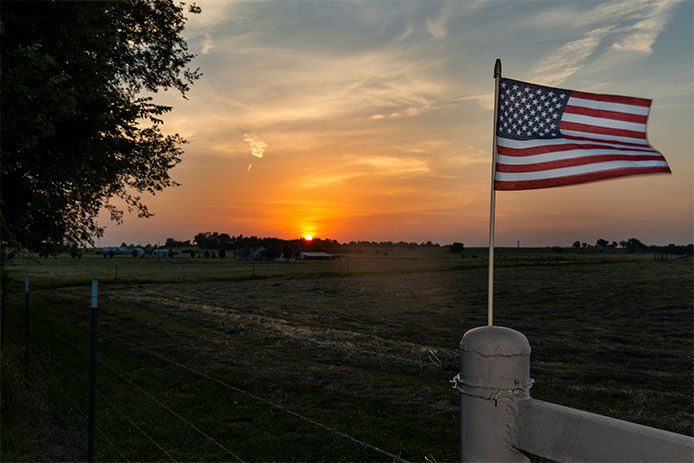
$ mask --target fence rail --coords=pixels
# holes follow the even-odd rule
[[[489,326],[468,330],[461,342],[461,371],[452,381],[461,394],[461,462],[486,461],[511,462],[528,461],[518,450],[526,451],[534,455],[558,461],[637,461],[682,462],[694,460],[694,438],[662,430],[530,398],[529,392],[533,382],[529,377],[530,365],[530,344],[523,334],[505,327]]]
[[[530,398],[518,401],[518,433],[517,448],[542,457],[558,461],[638,461],[683,462],[694,460],[694,439],[687,436],[571,408]]]

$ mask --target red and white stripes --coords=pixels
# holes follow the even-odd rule
[[[563,138],[519,140],[497,136],[498,154],[495,177],[495,190],[536,189],[575,184],[622,176],[671,171],[662,154],[654,150],[647,141],[646,126],[651,101],[646,99],[572,91],[562,115],[559,128]]]

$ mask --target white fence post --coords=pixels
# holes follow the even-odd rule
[[[518,433],[516,428],[517,402],[528,397],[532,381],[529,376],[530,345],[526,337],[521,333],[511,329],[497,326],[487,326],[473,329],[464,334],[461,344],[461,364],[460,373],[454,379],[455,386],[461,393],[461,462],[484,461],[509,462],[527,462],[527,458],[515,448]]]

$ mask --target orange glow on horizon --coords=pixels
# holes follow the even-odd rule
[[[313,239],[312,235],[311,234],[307,234],[304,236],[304,240],[308,241],[312,241]]]

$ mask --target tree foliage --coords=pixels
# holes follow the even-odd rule
[[[607,247],[609,243],[607,240],[601,238],[596,241],[596,247],[603,248]]]
[[[176,4],[171,0],[132,0],[114,2],[3,2],[1,12],[2,27],[0,31],[2,120],[1,157],[2,193],[1,199],[2,239],[10,244],[32,248],[69,242],[88,242],[104,233],[96,218],[102,209],[108,209],[113,220],[121,221],[126,209],[146,218],[151,215],[142,198],[143,193],[154,193],[176,184],[168,171],[180,162],[184,140],[177,134],[163,134],[161,116],[172,108],[157,104],[150,95],[158,90],[175,89],[184,95],[200,73],[188,67],[192,57],[181,34],[186,20],[183,3]],[[192,5],[188,11],[195,13],[200,9]]]
[[[460,242],[455,242],[450,245],[449,246],[449,251],[453,253],[462,253],[464,250],[464,244]]]

